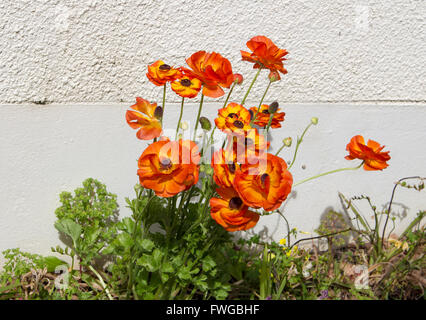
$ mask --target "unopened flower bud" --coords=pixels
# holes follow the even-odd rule
[[[211,123],[209,119],[205,117],[201,117],[200,116],[199,121],[203,130],[210,131],[212,126],[211,127]]]
[[[180,132],[177,137],[177,139],[178,141],[182,139],[183,137],[183,136]]]
[[[313,125],[317,125],[318,123],[318,118],[317,117],[313,117],[312,119],[311,117],[311,122]]]
[[[156,107],[156,108],[154,112],[154,116],[158,119],[161,119],[163,116],[163,108],[160,106]]]
[[[281,79],[280,78],[280,77],[277,71],[275,71],[271,72],[268,76],[268,77],[271,82],[275,82]]]
[[[188,122],[186,121],[184,121],[180,123],[180,126],[183,131],[187,130],[189,127]]]
[[[270,114],[274,114],[278,109],[279,105],[277,101],[275,101],[271,103],[268,108],[268,111]]]
[[[234,82],[235,82],[240,85],[243,83],[243,76],[241,74],[237,73],[235,73],[234,76]]]
[[[290,137],[286,137],[288,138],[283,139],[283,143],[286,147],[290,147],[292,143],[292,138]]]

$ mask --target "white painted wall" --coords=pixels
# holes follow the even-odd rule
[[[133,197],[133,187],[136,182],[137,160],[147,143],[136,139],[135,132],[124,121],[127,104],[83,105],[51,105],[47,106],[15,105],[2,106],[0,121],[0,250],[12,247],[19,247],[38,252],[48,252],[50,247],[60,243],[53,225],[55,220],[54,211],[59,204],[57,195],[64,190],[73,191],[86,177],[93,177],[106,183],[111,192],[117,193],[122,214],[130,214],[123,201],[126,196]],[[277,150],[282,139],[287,136],[297,137],[313,116],[318,116],[320,120],[318,125],[309,131],[302,146],[293,172],[295,181],[326,171],[342,167],[355,166],[358,162],[345,160],[345,147],[353,135],[361,133],[367,138],[373,138],[385,145],[392,157],[388,168],[381,172],[367,172],[363,171],[338,173],[296,187],[297,197],[286,202],[284,211],[291,225],[305,231],[312,232],[318,225],[321,214],[330,206],[337,210],[342,209],[336,192],[341,191],[349,197],[362,194],[370,195],[378,208],[387,203],[395,181],[402,177],[416,175],[425,175],[426,151],[419,145],[426,141],[426,131],[418,125],[426,122],[426,108],[416,105],[313,104],[285,104],[286,119],[282,128],[274,130],[271,150]],[[419,209],[426,209],[425,194],[399,189],[396,195],[395,213],[403,213],[402,205],[406,206],[409,217],[401,220],[398,230],[402,229]],[[286,234],[284,225],[277,215],[262,218],[255,230],[259,231],[266,227],[274,239],[280,239]],[[165,125],[174,132],[178,115],[179,104],[166,105]],[[211,119],[215,117],[219,104],[211,103],[205,105],[203,114]],[[185,108],[184,120],[195,119],[197,104],[188,104]],[[288,160],[292,154],[294,146],[281,155]],[[304,164],[307,169],[300,168]]]
[[[281,138],[298,135],[312,116],[318,116],[321,122],[309,132],[294,170],[295,181],[323,171],[353,164],[344,160],[346,143],[357,133],[386,145],[392,156],[389,168],[382,172],[354,172],[340,173],[297,187],[297,197],[288,201],[284,209],[291,225],[306,231],[314,230],[322,213],[328,207],[342,209],[336,191],[350,195],[369,194],[379,207],[389,200],[394,180],[409,175],[426,175],[426,152],[423,144],[426,139],[426,34],[425,30],[426,2],[398,0],[354,1],[279,1],[273,0],[207,1],[197,0],[187,1],[8,0],[0,2],[0,251],[14,246],[43,254],[59,242],[53,223],[59,193],[64,190],[73,191],[88,176],[104,181],[111,191],[118,194],[123,216],[130,213],[124,207],[124,197],[133,195],[133,185],[137,182],[136,161],[145,146],[123,120],[125,111],[137,95],[152,100],[159,100],[161,90],[148,82],[145,76],[147,64],[161,58],[172,64],[181,65],[190,54],[198,50],[218,51],[231,61],[235,72],[240,72],[248,79],[252,77],[251,65],[240,61],[239,51],[252,36],[263,34],[290,52],[287,67],[289,74],[271,88],[266,101],[278,100],[287,114],[285,124],[274,136],[273,147],[277,148]],[[426,202],[420,193],[398,190],[396,201],[406,206],[408,217],[402,220],[399,231],[419,209],[426,207]],[[263,217],[256,231],[266,227],[276,240],[285,235],[284,225],[275,216]],[[213,119],[222,100],[207,99],[203,114]],[[165,125],[174,128],[179,104],[168,104]],[[259,85],[253,89],[248,105],[258,100],[265,88]],[[196,105],[186,105],[185,118],[190,121],[195,116]],[[247,84],[234,92],[239,102]],[[394,206],[398,213],[402,207]],[[178,101],[171,93],[169,98]]]

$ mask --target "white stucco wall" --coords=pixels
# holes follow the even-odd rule
[[[391,0],[362,1],[342,0],[310,1],[278,0],[207,1],[201,0],[182,1],[76,0],[2,0],[0,4],[0,82],[2,86],[1,102],[9,103],[42,101],[55,102],[106,102],[131,101],[134,96],[142,94],[147,98],[156,99],[156,92],[145,77],[147,64],[161,58],[172,64],[184,64],[184,59],[197,50],[217,51],[232,61],[235,71],[246,75],[252,65],[240,61],[239,51],[251,37],[261,34],[268,36],[280,46],[289,50],[288,74],[282,86],[276,86],[270,93],[278,100],[292,102],[369,101],[382,100],[425,101],[426,64],[425,1]]]
[[[288,75],[271,87],[265,102],[278,100],[286,113],[285,125],[274,134],[273,147],[275,151],[283,137],[298,135],[312,116],[318,116],[321,122],[308,133],[294,169],[295,181],[328,170],[353,164],[344,159],[346,144],[353,135],[360,134],[386,145],[392,156],[389,168],[381,172],[345,172],[296,187],[297,197],[288,201],[284,208],[291,225],[310,232],[317,227],[321,215],[328,206],[341,211],[337,191],[350,195],[368,194],[379,207],[388,202],[394,182],[401,177],[413,175],[426,176],[425,126],[426,120],[426,1],[251,1],[101,1],[7,0],[0,2],[0,250],[15,247],[46,254],[50,247],[60,243],[53,225],[59,193],[64,190],[73,191],[86,177],[94,177],[106,183],[110,191],[118,194],[123,216],[128,214],[123,197],[133,196],[133,186],[136,182],[136,160],[145,146],[124,121],[125,110],[137,96],[159,101],[161,89],[150,84],[145,76],[147,64],[161,58],[171,64],[181,65],[189,55],[198,50],[218,51],[231,61],[235,72],[240,72],[249,80],[253,75],[250,64],[240,61],[239,51],[252,36],[263,34],[290,52],[287,65]],[[424,194],[400,189],[397,193],[395,212],[407,216],[400,221],[399,232],[419,209],[426,209]],[[285,235],[285,226],[275,216],[263,217],[255,231],[268,227],[268,233],[278,240]],[[164,122],[167,127],[175,128],[179,104],[168,104]],[[206,99],[203,115],[214,118],[222,100]],[[254,86],[248,105],[260,99],[264,86]],[[185,111],[185,120],[195,119],[196,106],[187,104]],[[248,85],[247,81],[233,93],[239,102]],[[282,154],[287,160],[289,150]],[[174,94],[170,98],[178,102]]]

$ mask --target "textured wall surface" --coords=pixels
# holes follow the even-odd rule
[[[200,49],[220,52],[232,62],[235,71],[247,75],[251,64],[241,62],[239,51],[251,37],[261,34],[268,36],[279,46],[289,51],[288,70],[284,86],[275,87],[271,92],[278,100],[296,102],[339,101],[426,101],[426,53],[426,0],[380,0],[372,1],[332,0],[320,1],[268,0],[218,1],[194,0],[190,1],[58,0],[2,0],[0,4],[0,103],[33,102],[89,102],[133,101],[134,96],[142,94],[147,98],[154,100],[156,93],[145,77],[146,65],[162,57],[170,64],[182,65],[190,54]]]

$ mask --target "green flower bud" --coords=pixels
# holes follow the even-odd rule
[[[290,137],[286,137],[288,138],[283,139],[283,143],[286,147],[290,147],[292,144],[292,138]]]
[[[208,118],[204,117],[200,117],[199,120],[200,123],[203,130],[210,131],[212,127],[211,124],[210,120]]]
[[[312,119],[311,117],[311,122],[313,125],[317,125],[318,123],[318,118],[317,117],[313,117]]]

